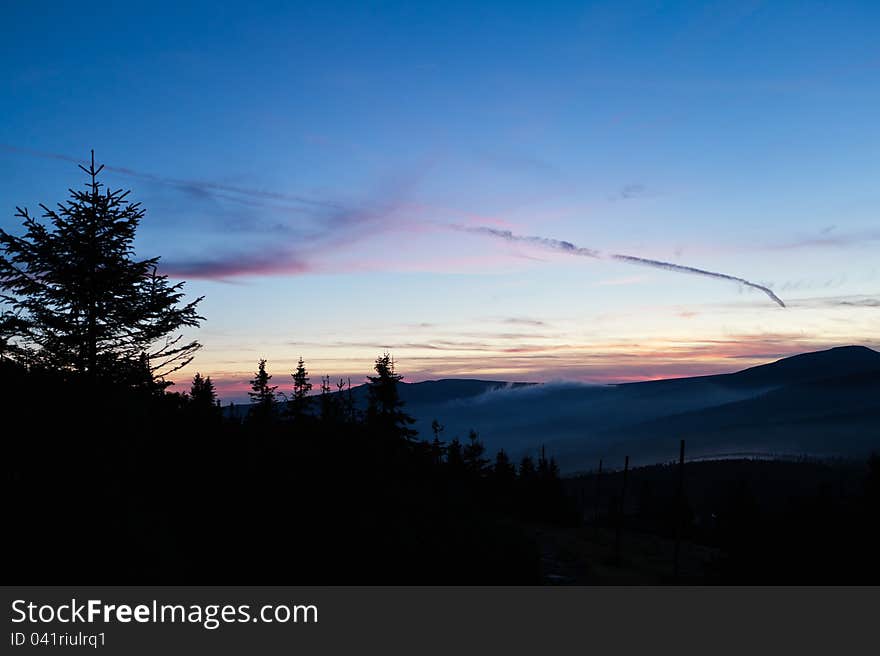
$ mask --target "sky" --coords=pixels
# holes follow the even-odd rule
[[[614,382],[733,371],[790,354],[845,344],[880,347],[880,120],[880,2],[507,2],[249,2],[1,3],[0,16],[0,227],[16,234],[15,206],[53,205],[86,181],[75,165],[95,149],[107,185],[129,189],[147,210],[136,241],[138,256],[161,256],[162,270],[199,297],[205,322],[193,334],[204,346],[190,366],[173,377],[180,390],[195,371],[213,376],[225,401],[242,399],[260,357],[283,390],[300,355],[313,375],[362,382],[376,356],[389,349],[406,381],[456,377],[519,381],[572,380]]]

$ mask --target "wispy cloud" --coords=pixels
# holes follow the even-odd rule
[[[816,308],[880,308],[880,296],[874,295],[839,295],[837,296],[816,297],[795,299],[789,304],[793,307]]]
[[[294,275],[316,271],[315,261],[325,254],[393,227],[415,224],[407,221],[420,207],[407,202],[408,193],[418,172],[410,172],[408,179],[398,180],[378,191],[373,198],[356,202],[319,198],[227,183],[165,176],[117,165],[107,165],[108,171],[174,188],[192,197],[273,211],[260,213],[220,208],[213,214],[223,216],[223,234],[214,231],[213,235],[224,240],[223,246],[210,252],[210,240],[204,241],[196,254],[174,254],[162,263],[163,270],[174,276],[223,280],[260,275]],[[506,228],[472,224],[450,226],[459,231],[489,236],[514,244],[596,259],[609,259],[629,264],[729,281],[759,290],[781,307],[786,305],[769,287],[726,273],[632,255],[608,253],[553,238],[517,234]],[[832,228],[816,236],[774,246],[779,249],[815,245],[842,245],[880,239],[880,231],[872,230],[842,236]],[[67,155],[0,144],[0,149],[12,153],[79,163],[81,159]],[[621,198],[633,198],[649,193],[643,184],[631,183],[619,190]],[[233,231],[245,235],[230,249],[226,233]],[[280,218],[278,212],[284,212],[288,215]],[[522,252],[521,257],[533,257]]]
[[[772,250],[794,250],[808,248],[839,248],[862,245],[874,242],[880,241],[880,230],[874,229],[868,229],[849,232],[838,232],[835,226],[828,226],[815,235],[805,235],[786,241],[770,244],[766,247]]]
[[[675,272],[701,276],[738,283],[761,291],[782,308],[786,304],[768,287],[755,283],[743,278],[719,272],[647,258],[622,254],[604,254],[596,249],[578,246],[570,242],[539,236],[524,236],[515,234],[508,230],[504,230],[483,226],[474,227],[454,224],[449,227],[456,230],[476,234],[486,235],[509,242],[527,244],[539,247],[558,251],[571,255],[602,259],[610,259],[630,264],[650,267]]]
[[[400,351],[408,350],[445,351],[472,351],[498,353],[514,353],[543,352],[573,349],[572,345],[545,341],[557,339],[556,335],[552,336],[532,335],[508,333],[461,333],[460,337],[467,339],[439,339],[419,341],[391,340],[366,340],[319,342],[294,342],[291,346],[337,349],[391,350]],[[545,343],[533,343],[536,341]]]
[[[573,255],[600,259],[601,255],[599,251],[588,248],[579,247],[570,242],[556,239],[538,236],[525,236],[515,234],[511,231],[484,226],[471,226],[455,224],[450,224],[452,229],[473,234],[479,234],[494,237],[512,243],[526,244],[559,251]]]
[[[276,230],[246,230],[241,247],[232,249],[227,247],[210,256],[199,254],[160,260],[160,266],[163,272],[176,277],[184,277],[221,280],[251,276],[280,275],[297,275],[323,270],[319,259],[328,252],[345,247],[390,228],[398,208],[391,204],[385,206],[353,208],[334,212],[334,218],[306,231],[299,230],[294,232],[280,228]],[[264,222],[257,225],[268,228]],[[275,239],[267,243],[266,237]],[[351,266],[357,268],[357,262]]]
[[[298,195],[269,190],[215,182],[163,176],[122,166],[112,165],[104,165],[105,170],[130,177],[179,188],[194,194],[209,195],[240,202],[252,201],[281,201],[328,209],[344,209],[335,202]],[[62,154],[18,147],[6,144],[0,144],[0,150],[35,157],[65,161],[78,164],[87,164],[85,159]]]
[[[502,322],[507,324],[531,326],[540,327],[544,327],[548,324],[545,321],[528,317],[509,317],[502,319]]]
[[[173,254],[160,262],[161,270],[170,276],[226,281],[249,276],[296,275],[316,271],[316,263],[325,252],[348,245],[392,227],[405,205],[406,196],[420,172],[412,171],[377,190],[373,197],[355,202],[318,199],[277,191],[216,182],[168,177],[116,165],[105,165],[105,170],[175,189],[191,197],[197,205],[192,208],[192,215],[204,214],[206,208],[197,206],[199,201],[211,201],[210,212],[213,222],[203,228],[198,252]],[[8,152],[81,164],[84,160],[63,154],[39,151],[0,144],[0,149]],[[223,244],[211,252],[210,240],[217,236]],[[242,207],[264,210],[259,212],[242,211]],[[223,205],[231,202],[237,206],[231,210]],[[236,233],[236,239],[229,239],[230,233]]]
[[[236,239],[223,239],[224,245],[211,255],[204,255],[204,246],[195,254],[164,258],[159,262],[162,272],[173,276],[229,281],[234,278],[273,275],[298,275],[322,270],[321,259],[326,253],[352,244],[390,228],[398,208],[390,203],[386,206],[370,206],[334,211],[332,218],[324,220],[322,224],[305,230],[259,221],[250,229],[241,228],[240,246],[231,248],[227,244]]]
[[[875,308],[880,307],[880,299],[874,298],[863,298],[865,299],[851,300],[842,300],[838,301],[837,305],[842,306],[867,307]]]
[[[743,278],[731,275],[663,261],[619,254],[612,254],[611,258],[619,261],[677,272],[697,275],[739,283],[764,292],[767,296],[781,307],[786,307],[784,302],[768,287],[749,281]]]
[[[545,339],[552,339],[558,337],[558,335],[550,334],[545,332],[537,333],[515,332],[494,332],[486,331],[484,332],[470,332],[460,333],[461,335],[479,338],[499,340]]]
[[[654,197],[657,193],[649,188],[645,185],[640,183],[631,183],[623,186],[613,195],[611,197],[612,200],[632,200],[642,198]]]
[[[788,280],[781,283],[779,287],[786,292],[799,290],[822,289],[827,289],[839,287],[845,283],[847,278],[845,274],[834,275],[817,279],[806,279]]]
[[[532,179],[536,176],[557,180],[562,177],[561,171],[552,163],[535,155],[528,151],[517,151],[510,149],[503,151],[477,151],[476,155],[478,159],[492,167],[503,171],[524,174]]]
[[[227,282],[245,276],[276,275],[292,275],[308,273],[312,270],[310,263],[294,251],[281,249],[259,250],[236,253],[225,253],[207,257],[195,257],[186,259],[161,261],[161,273],[177,278],[203,279]]]

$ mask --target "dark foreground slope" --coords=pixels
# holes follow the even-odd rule
[[[405,432],[405,423],[380,413],[351,415],[331,406],[323,417],[255,413],[246,421],[224,419],[215,406],[158,390],[82,384],[50,373],[27,371],[0,360],[0,391],[8,427],[3,436],[5,526],[9,527],[7,583],[174,584],[532,584],[542,582],[538,546],[525,528],[532,520],[567,525],[577,520],[557,473],[545,462],[524,475],[509,465],[495,468],[476,439],[462,445],[428,444]]]
[[[398,584],[661,583],[673,581],[672,557],[678,526],[683,540],[678,581],[736,583],[866,583],[879,581],[880,461],[854,463],[726,461],[685,464],[682,501],[677,497],[678,468],[663,465],[629,470],[626,484],[621,471],[583,476],[561,482],[550,459],[512,463],[500,457],[491,463],[476,439],[461,445],[424,443],[374,419],[347,420],[332,411],[327,417],[225,420],[213,406],[201,407],[177,395],[74,384],[40,373],[2,369],[0,383],[8,429],[2,437],[4,524],[9,527],[6,578],[10,583],[331,584]],[[850,384],[861,390],[864,384],[856,374]]]
[[[560,568],[584,583],[661,583],[673,580],[675,536],[681,536],[679,581],[736,584],[802,584],[867,583],[880,581],[880,456],[864,462],[735,459],[686,463],[682,472],[677,465],[655,465],[620,471],[587,474],[567,479],[568,489],[578,500],[585,517],[583,528],[565,532],[549,529],[545,532],[556,545],[564,544],[566,555]],[[616,531],[620,530],[620,558],[615,558]]]

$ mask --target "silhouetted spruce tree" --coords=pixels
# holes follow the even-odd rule
[[[200,416],[211,416],[215,415],[219,416],[219,406],[215,388],[210,376],[203,377],[197,372],[194,377],[191,385],[190,396],[190,407]]]
[[[241,418],[239,415],[238,410],[234,402],[230,401],[229,405],[227,407],[228,409],[226,413],[226,421],[233,424],[241,424]]]
[[[542,444],[540,455],[538,459],[537,474],[539,479],[544,480],[549,478],[549,461],[546,459],[544,446]]]
[[[450,441],[446,448],[446,463],[449,470],[453,477],[462,474],[465,468],[464,463],[462,446],[460,440],[456,437]]]
[[[328,407],[330,418],[333,422],[344,423],[348,417],[345,408],[344,392],[345,390],[345,380],[339,379],[336,384],[336,390],[335,394],[330,395]],[[328,387],[329,385],[329,376],[328,378]]]
[[[351,379],[348,377],[347,384],[347,392],[344,407],[344,413],[347,421],[353,424],[357,421],[359,412],[355,406],[351,385]]]
[[[467,443],[464,448],[463,457],[465,467],[470,474],[477,477],[481,476],[489,462],[487,459],[483,458],[486,449],[480,440],[476,431],[470,429]]]
[[[332,390],[329,376],[322,376],[321,381],[320,410],[321,419],[326,422],[332,422],[336,421],[336,415],[335,400],[331,392]]]
[[[497,454],[495,462],[492,471],[492,475],[495,480],[501,483],[507,483],[516,480],[516,469],[506,453],[502,448]]]
[[[308,372],[305,367],[304,360],[300,357],[295,371],[291,374],[293,379],[293,395],[289,402],[289,406],[291,414],[295,420],[301,418],[306,412],[310,400],[308,395],[312,388]]]
[[[322,377],[320,404],[320,414],[321,420],[327,424],[341,424],[347,421],[344,396],[345,384],[344,380],[338,380],[335,384],[336,389],[334,393],[329,375]]]
[[[260,359],[258,363],[258,370],[250,382],[252,390],[248,394],[253,404],[250,411],[251,418],[259,420],[266,420],[270,418],[274,415],[276,399],[276,394],[277,386],[271,386],[269,383],[272,377],[266,370],[266,359]]]
[[[443,462],[443,458],[446,451],[444,443],[440,441],[438,437],[435,437],[430,445],[429,452],[431,461],[435,466],[439,466]]]
[[[210,377],[202,377],[198,371],[192,380],[190,395],[193,403],[208,407],[214,407],[217,399],[215,387]]]
[[[533,517],[541,506],[540,491],[540,480],[535,462],[531,456],[524,456],[519,463],[517,483],[516,487],[518,500],[518,509],[521,514],[528,517]]]
[[[60,371],[76,372],[89,378],[143,384],[142,375],[165,386],[162,378],[188,364],[200,344],[195,341],[183,342],[179,329],[198,326],[202,319],[195,310],[202,297],[184,304],[183,283],[170,284],[166,276],[158,274],[159,257],[139,260],[134,257],[134,240],[137,227],[145,212],[138,203],[128,201],[129,191],[104,189],[98,178],[103,166],[95,166],[93,151],[90,167],[80,167],[90,178],[83,190],[70,189],[70,198],[55,209],[42,205],[42,221],[31,216],[27,209],[16,208],[26,232],[20,238],[0,229],[0,298],[9,308],[2,321],[4,356],[22,359]]]
[[[393,359],[386,353],[376,359],[375,366],[376,376],[368,376],[369,384],[369,402],[367,414],[368,423],[382,434],[389,437],[402,439],[410,443],[418,433],[410,427],[416,420],[402,410],[404,403],[400,400],[397,385],[404,378],[395,372]]]
[[[15,313],[8,311],[3,311],[0,315],[0,361],[4,360],[17,362],[23,365],[28,365],[27,358],[28,351],[16,343],[16,336],[28,330],[28,323]]]
[[[529,456],[525,456],[520,460],[519,471],[519,479],[524,483],[530,484],[532,482],[536,479],[536,470],[534,460]]]
[[[439,439],[444,429],[444,428],[435,417],[432,421],[431,427],[434,437],[429,449],[431,460],[434,465],[441,465],[445,451],[444,443]]]
[[[490,475],[496,504],[500,509],[509,510],[516,504],[515,493],[517,478],[516,469],[504,449],[498,451],[495,461],[491,469]]]

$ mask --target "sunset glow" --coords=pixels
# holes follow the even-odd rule
[[[280,8],[271,25],[245,7],[204,12],[176,6],[162,21],[120,5],[94,19],[70,5],[47,32],[36,11],[10,17],[1,68],[8,88],[0,131],[0,227],[15,231],[14,207],[56,202],[80,177],[75,165],[94,147],[110,185],[127,188],[148,210],[138,236],[138,255],[162,255],[163,272],[186,282],[189,296],[203,295],[204,326],[193,334],[205,347],[175,380],[185,384],[197,370],[214,378],[224,402],[243,400],[258,358],[266,357],[275,382],[285,390],[297,357],[304,357],[312,374],[361,383],[378,353],[390,350],[407,381],[460,377],[521,381],[578,380],[604,383],[729,372],[804,351],[850,344],[879,348],[878,99],[877,4],[823,4],[801,12],[784,3],[731,3],[722,11],[687,3],[623,12],[615,3],[515,6],[481,4],[481,10],[346,6],[345,21],[330,7]],[[539,239],[726,275],[715,279],[544,248]],[[78,30],[90,21],[116,26],[101,46],[56,38],[52,30]],[[473,230],[482,227],[532,237],[532,241],[495,239]],[[785,301],[781,308],[760,292],[728,278],[751,280]]]

